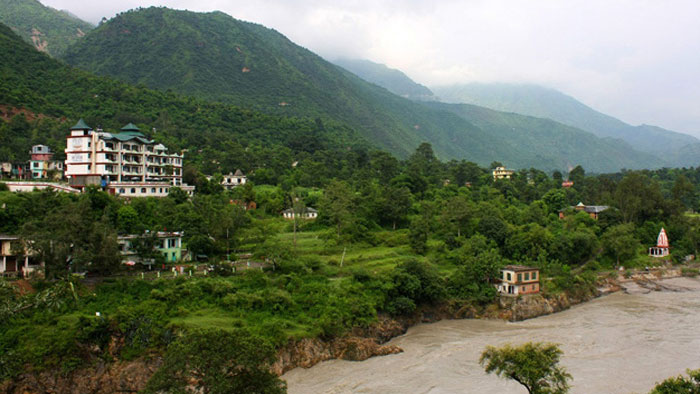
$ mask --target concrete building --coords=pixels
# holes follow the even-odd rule
[[[137,126],[130,123],[120,129],[119,133],[110,133],[92,129],[81,119],[70,130],[71,134],[67,138],[65,175],[72,187],[81,189],[89,185],[100,186],[109,193],[128,197],[167,196],[171,187],[179,187],[189,193],[193,192],[193,187],[182,183],[183,154],[169,153],[165,146],[145,137]]]
[[[500,282],[496,286],[500,294],[509,295],[522,295],[539,293],[540,289],[539,278],[539,269],[520,265],[509,265],[501,269],[501,275]]]
[[[511,179],[511,177],[514,173],[516,171],[508,169],[504,167],[496,167],[492,172],[494,180],[505,179]]]
[[[244,175],[240,169],[236,169],[235,173],[229,173],[228,175],[224,175],[221,184],[226,190],[230,190],[238,186],[242,186],[246,183],[247,179],[246,175]]]
[[[0,234],[0,276],[27,277],[41,267],[41,264],[37,264],[26,251],[23,253],[19,253],[15,250],[18,240],[18,236],[6,235]]]
[[[669,256],[670,252],[670,247],[668,238],[664,228],[662,228],[657,238],[657,242],[656,246],[649,248],[649,256],[654,257],[664,257]]]
[[[292,220],[296,218],[305,219],[316,219],[318,215],[318,211],[313,208],[306,207],[300,212],[295,212],[294,209],[290,208],[283,211],[283,217],[286,219]]]
[[[157,232],[154,249],[162,254],[165,262],[173,263],[174,262],[182,261],[184,256],[182,244],[182,232]],[[126,263],[130,262],[139,263],[150,265],[154,264],[154,261],[140,261],[134,246],[135,240],[142,236],[139,235],[127,235],[117,237],[123,262]]]
[[[54,179],[61,179],[63,176],[63,170],[64,162],[53,160],[53,156],[54,154],[48,146],[44,145],[33,145],[30,154],[29,169],[31,172],[31,179],[45,179],[49,178]]]

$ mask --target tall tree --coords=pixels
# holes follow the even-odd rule
[[[484,366],[487,373],[495,373],[499,376],[513,380],[524,386],[530,394],[560,394],[567,393],[569,389],[568,381],[572,379],[571,375],[567,373],[565,368],[558,365],[563,353],[556,344],[534,343],[529,342],[519,346],[506,345],[500,348],[488,346],[481,356],[479,362]]]

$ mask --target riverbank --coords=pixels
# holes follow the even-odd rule
[[[656,280],[682,276],[681,269],[662,269],[602,278],[599,287],[594,291],[581,295],[561,294],[544,297],[539,295],[504,299],[486,308],[476,308],[470,304],[453,301],[431,306],[423,306],[410,316],[399,318],[380,316],[376,323],[367,328],[356,328],[343,337],[327,340],[316,338],[290,342],[279,350],[277,360],[272,367],[274,372],[281,375],[297,367],[309,368],[321,362],[334,359],[354,361],[361,361],[377,356],[401,353],[403,349],[399,345],[387,344],[390,340],[405,334],[408,329],[421,323],[432,323],[442,320],[469,319],[496,319],[517,321],[559,312],[603,295],[635,288],[631,291],[651,291]],[[37,393],[41,392],[110,394],[141,391],[161,362],[160,354],[152,354],[132,361],[117,361],[109,363],[97,360],[89,366],[68,373],[58,370],[49,370],[38,373],[25,373],[13,381],[0,384],[0,391],[8,393]]]
[[[574,376],[571,394],[598,392],[621,394],[649,392],[656,382],[683,373],[686,368],[697,368],[696,348],[700,343],[696,328],[700,321],[700,280],[693,278],[663,278],[656,283],[666,288],[650,292],[633,281],[625,282],[628,291],[622,289],[561,312],[523,321],[511,322],[495,319],[444,320],[433,324],[419,324],[409,329],[407,333],[387,343],[405,349],[403,353],[385,357],[377,357],[358,363],[335,360],[322,363],[310,369],[298,368],[284,375],[290,394],[315,393],[374,393],[395,394],[409,392],[437,392],[445,394],[471,392],[491,394],[524,390],[516,383],[486,374],[478,362],[480,354],[486,346],[501,346],[508,343],[516,344],[531,340],[558,343],[564,353],[561,364]]]

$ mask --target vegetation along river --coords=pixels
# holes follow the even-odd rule
[[[546,341],[560,344],[564,354],[561,364],[574,376],[571,393],[647,393],[654,385],[668,377],[682,373],[688,368],[700,368],[700,279],[678,278],[662,281],[673,290],[651,292],[631,285],[629,294],[619,292],[572,308],[560,313],[516,323],[494,320],[452,320],[412,327],[406,334],[389,342],[404,349],[403,353],[356,362],[334,360],[321,363],[309,369],[296,368],[284,375],[290,394],[315,393],[526,393],[525,389],[516,383],[485,374],[478,361],[481,352],[488,345],[517,344],[528,341]]]

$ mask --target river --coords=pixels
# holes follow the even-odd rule
[[[446,320],[431,324],[420,324],[409,329],[407,333],[390,341],[403,349],[404,353],[374,358],[360,362],[337,360],[326,361],[308,369],[297,368],[283,375],[290,394],[343,393],[431,393],[527,393],[525,388],[514,382],[484,373],[478,362],[480,354],[487,345],[517,344],[529,341],[543,341],[559,343],[564,353],[561,362],[574,377],[571,393],[646,393],[658,382],[670,376],[684,373],[687,368],[700,369],[700,279],[678,278],[664,281],[665,285],[684,290],[680,292],[668,291],[646,293],[645,289],[637,289],[630,294],[615,293],[572,308],[564,312],[515,323],[496,320]]]

